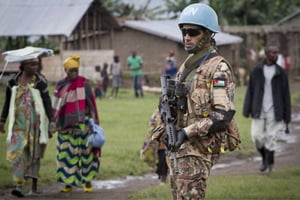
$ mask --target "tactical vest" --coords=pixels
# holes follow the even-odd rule
[[[187,112],[178,114],[178,119],[177,128],[179,129],[185,127],[198,121],[203,121],[203,123],[207,123],[199,118],[206,118],[212,109],[212,105],[221,104],[222,106],[226,100],[222,99],[227,97],[227,95],[215,93],[213,95],[212,85],[213,77],[215,73],[221,62],[225,62],[231,71],[232,77],[233,79],[233,72],[231,67],[229,63],[221,56],[215,56],[205,61],[200,67],[199,67],[190,72],[186,77],[184,81],[190,87],[189,92],[187,96]],[[193,155],[199,155],[199,153],[218,153],[222,151],[222,149],[231,151],[235,149],[239,145],[240,141],[239,132],[236,124],[233,119],[227,131],[221,133],[216,133],[210,136],[197,136],[197,138],[190,140],[182,145],[183,151],[179,151],[178,157],[182,156],[186,154]],[[192,98],[201,98],[197,100],[201,103],[198,105],[192,105]],[[182,67],[179,72],[179,78],[183,71]],[[230,109],[234,109],[232,101],[232,105],[228,105]],[[193,92],[197,88],[196,95],[192,96]],[[234,92],[232,87],[232,96]],[[214,96],[216,98],[211,98]]]

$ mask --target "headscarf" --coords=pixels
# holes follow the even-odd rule
[[[80,64],[80,56],[76,55],[72,55],[70,56],[66,59],[65,60],[63,66],[64,64],[64,69],[68,70],[67,69],[75,68],[79,68]]]

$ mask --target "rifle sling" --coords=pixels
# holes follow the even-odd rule
[[[197,60],[191,67],[188,67],[184,69],[180,77],[179,82],[183,82],[190,72],[191,72],[198,67],[202,67],[201,66],[204,62],[204,61],[213,57],[218,56],[218,54],[214,52],[215,53],[210,53],[208,56],[206,55]],[[205,60],[202,59],[206,58],[205,59]]]

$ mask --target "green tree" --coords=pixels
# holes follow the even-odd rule
[[[147,0],[147,2],[142,6],[138,8],[134,8],[133,14],[133,18],[137,20],[142,19],[156,19],[157,16],[160,11],[159,12],[159,7],[150,8],[151,0]]]
[[[155,7],[150,9],[149,6],[151,4],[151,0],[147,0],[145,4],[140,7],[135,7],[135,5],[122,2],[121,0],[97,0],[101,2],[103,6],[115,16],[118,17],[126,17],[130,19],[140,20],[147,19],[154,19],[160,14],[165,12],[160,9],[160,7]]]
[[[134,11],[134,6],[129,4],[124,3],[119,0],[98,0],[104,7],[116,17],[123,17],[130,16]]]
[[[174,15],[170,18],[177,18],[180,14],[183,9],[188,5],[193,3],[197,3],[202,1],[196,0],[165,0],[165,3],[167,8],[166,12],[169,14],[173,14]]]
[[[254,25],[273,24],[290,14],[300,9],[300,2],[297,0],[229,0],[225,1],[221,0],[211,0],[210,5],[215,9],[219,16],[220,24],[225,25]]]
[[[300,7],[300,0],[225,0],[227,1],[221,0],[162,0],[165,4],[165,8],[157,7],[150,9],[151,0],[147,0],[145,4],[138,8],[131,4],[127,4],[119,0],[98,0],[111,12],[117,17],[125,17],[138,20],[145,19],[156,19],[163,14],[165,14],[171,19],[176,19],[187,5],[200,2],[207,2],[215,9],[219,17],[220,23],[222,25],[254,25],[273,24],[294,12],[299,11]]]

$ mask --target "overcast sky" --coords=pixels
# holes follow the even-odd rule
[[[149,1],[147,0],[121,0],[122,2],[135,5],[138,8],[142,6],[147,5],[145,4]],[[150,4],[149,8],[157,7],[158,6],[160,7],[165,5],[165,1],[161,0],[150,0]],[[209,0],[199,0],[199,2],[203,2],[204,3],[209,4]]]
[[[148,1],[149,0],[120,0],[123,2],[129,4],[135,5],[135,8],[139,8],[146,5]],[[159,7],[164,6],[165,2],[164,4],[164,1],[160,0],[150,0],[149,8],[151,9],[152,8],[159,6]]]

